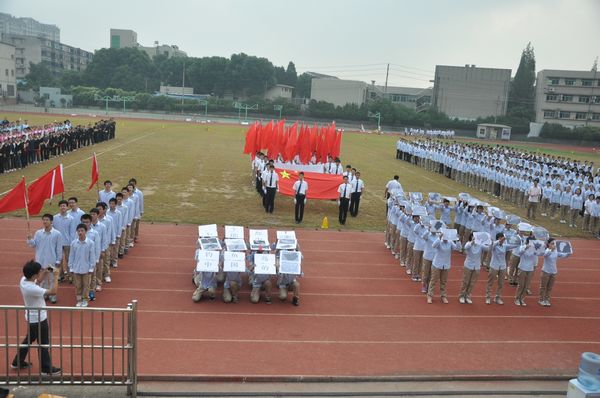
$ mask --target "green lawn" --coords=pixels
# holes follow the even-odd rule
[[[145,195],[146,211],[143,219],[150,221],[202,224],[208,223],[282,227],[294,225],[292,198],[277,196],[274,215],[266,215],[251,180],[250,157],[242,154],[246,127],[202,124],[120,120],[117,124],[117,139],[89,148],[85,148],[45,163],[31,166],[24,170],[0,176],[0,192],[4,192],[17,183],[23,173],[29,182],[61,161],[65,167],[66,196],[77,195],[84,211],[95,204],[96,192],[86,190],[90,180],[92,152],[97,152],[101,180],[110,179],[120,188],[130,177],[135,177]],[[331,228],[362,230],[383,230],[385,222],[385,202],[383,196],[385,183],[395,174],[400,174],[402,184],[407,191],[437,192],[454,196],[460,192],[468,192],[490,203],[522,216],[525,210],[515,208],[479,192],[475,192],[438,174],[430,173],[395,158],[395,144],[397,136],[373,135],[349,133],[344,136],[342,147],[342,161],[344,165],[348,163],[360,170],[366,186],[358,219],[349,217],[347,224],[342,227],[337,224],[337,204],[333,201],[309,201],[305,209],[304,227],[319,228],[324,216],[328,217]],[[565,236],[589,236],[546,219],[538,221],[552,232]],[[36,116],[26,115],[30,125],[55,120],[47,115]],[[56,199],[50,207],[48,203],[43,211],[56,212]],[[73,123],[87,122],[87,119],[72,118]],[[8,114],[9,118],[14,119],[19,116]]]

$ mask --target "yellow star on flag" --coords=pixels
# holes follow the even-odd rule
[[[282,170],[284,171],[280,172],[282,178],[288,179],[290,178],[290,174],[285,170]]]

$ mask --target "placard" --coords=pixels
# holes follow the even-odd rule
[[[456,197],[448,196],[446,196],[442,197],[452,203],[457,202],[457,198]]]
[[[234,251],[236,252],[243,251],[247,250],[247,246],[244,240],[242,239],[225,239],[225,244],[227,251]]]
[[[414,202],[420,202],[423,200],[423,196],[422,192],[410,192],[409,195],[410,200]]]
[[[276,234],[278,240],[281,239],[292,239],[296,240],[297,239],[296,236],[295,231],[277,231]]]
[[[199,238],[199,244],[202,250],[217,251],[223,250],[222,249],[222,248],[218,238],[212,237],[201,237],[203,238]]]
[[[246,266],[245,255],[243,252],[239,252],[226,251],[224,254],[224,266],[223,268],[224,272],[246,272]]]
[[[198,229],[199,237],[218,237],[217,226],[216,224],[211,224],[207,225],[202,225],[198,226]]]
[[[250,242],[250,246],[251,250],[260,250],[262,247],[262,250],[268,251],[270,250],[270,246],[268,238],[268,230],[254,230],[250,229],[249,232]]]
[[[284,274],[290,274],[297,275],[301,274],[301,253],[296,251],[292,251],[282,250],[280,253],[280,264],[279,273]]]
[[[444,229],[446,228],[446,226],[444,222],[440,220],[431,220],[430,225],[430,231],[435,233],[440,232]]]
[[[295,250],[297,247],[297,241],[296,239],[282,238],[277,240],[276,249],[281,250]]]
[[[458,233],[456,229],[451,229],[443,228],[441,231],[443,235],[441,239],[444,240],[453,241],[457,241],[458,239]]]
[[[501,220],[505,220],[506,219],[506,215],[504,211],[502,210],[497,210],[492,212],[493,217]]]
[[[440,193],[434,192],[430,192],[428,195],[430,201],[434,202],[439,203],[442,201],[442,197]]]
[[[475,243],[479,245],[491,245],[491,238],[489,233],[485,232],[474,232],[473,234]]]
[[[533,228],[533,236],[537,239],[543,241],[547,241],[549,237],[549,231],[546,229],[542,227],[537,226]]]
[[[201,250],[196,252],[197,261],[196,270],[199,272],[218,272],[219,270],[220,252],[216,251],[211,251]]]
[[[531,232],[533,231],[533,227],[531,224],[523,222],[519,222],[517,226],[518,230],[524,232]]]
[[[544,241],[538,240],[533,240],[529,243],[533,245],[535,255],[538,256],[543,256],[546,248],[546,245]]]
[[[518,234],[514,233],[507,236],[506,239],[507,244],[511,245],[512,246],[516,246],[514,245],[520,246],[522,245],[522,241],[520,236]]]
[[[254,273],[258,275],[276,275],[275,258],[275,254],[263,254],[255,253],[254,256]]]
[[[414,205],[412,209],[412,215],[415,216],[427,216],[428,213],[427,212],[426,207],[418,205]]]
[[[225,226],[225,238],[230,239],[244,239],[244,227],[240,226]]]
[[[557,252],[570,255],[573,254],[573,250],[572,245],[570,241],[556,241],[556,246]]]
[[[487,208],[487,214],[489,217],[493,217],[495,212],[499,212],[501,210],[497,207],[491,206]]]
[[[470,194],[466,193],[459,193],[458,198],[463,201],[467,201],[471,198]]]
[[[519,224],[521,220],[520,217],[510,214],[506,216],[506,220],[507,224],[515,225]]]

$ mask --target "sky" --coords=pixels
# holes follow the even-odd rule
[[[415,87],[430,87],[436,65],[459,65],[472,64],[482,67],[505,68],[516,72],[522,50],[530,41],[535,49],[536,69],[561,69],[590,70],[596,57],[600,56],[600,0],[300,0],[101,0],[0,0],[0,11],[20,17],[28,17],[59,26],[63,43],[91,51],[110,46],[110,28],[136,30],[139,44],[150,47],[155,42],[177,45],[190,56],[228,56],[239,52],[267,58],[276,65],[285,67],[292,60],[298,72],[311,71],[334,75],[343,78],[385,84],[387,63],[391,64],[388,85]]]

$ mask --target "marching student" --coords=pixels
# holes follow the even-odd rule
[[[422,265],[422,273],[421,277],[422,281],[421,293],[427,294],[429,285],[431,278],[431,272],[432,262],[436,252],[436,248],[433,248],[433,244],[437,239],[437,234],[430,231],[430,229],[426,227],[422,237],[424,240],[424,247]]]
[[[448,199],[444,198],[441,206],[437,206],[440,210],[440,220],[446,225],[449,227],[452,226],[451,216],[452,208],[451,206],[450,208],[450,202]]]
[[[124,198],[125,194],[122,192],[118,192],[116,195],[117,205],[117,209],[121,214],[121,229],[120,238],[118,244],[118,254],[117,256],[119,259],[124,257],[125,251],[125,247],[127,239],[127,228],[129,216],[129,208],[125,205]]]
[[[70,276],[67,265],[69,254],[70,243],[74,239],[74,235],[72,235],[71,230],[73,219],[70,215],[68,209],[68,202],[64,200],[60,200],[58,203],[59,211],[54,217],[52,223],[53,228],[59,231],[62,237],[62,244],[63,256],[61,264],[61,274],[59,278],[59,282],[62,282],[65,278],[70,279]]]
[[[122,232],[123,216],[121,212],[117,208],[117,201],[116,197],[109,199],[109,210],[106,215],[112,219],[113,233],[113,237],[114,243],[111,244],[110,266],[114,268],[118,268],[118,255],[121,239]]]
[[[86,237],[87,232],[87,228],[85,224],[79,224],[77,228],[77,238],[73,240],[70,246],[70,251],[68,261],[69,270],[73,276],[77,300],[76,307],[87,307],[89,294],[88,290],[90,284],[89,280],[94,271],[96,260],[96,249],[93,241]]]
[[[576,223],[578,222],[579,217],[579,213],[582,211],[584,203],[584,199],[581,188],[577,187],[575,191],[571,197],[570,204],[570,222],[569,227],[577,227]]]
[[[105,248],[106,253],[103,259],[103,270],[104,282],[111,283],[110,269],[111,259],[111,255],[113,248],[115,245],[116,239],[113,220],[107,214],[107,204],[103,202],[98,202],[96,205],[99,212],[99,216],[98,218],[101,223],[103,223],[106,228],[106,238],[108,242],[108,246]]]
[[[123,187],[121,191],[123,198],[123,205],[127,207],[126,231],[125,236],[125,243],[123,251],[124,255],[128,253],[129,248],[133,246],[132,231],[133,220],[135,211],[135,200],[131,198],[129,187]]]
[[[391,198],[390,197],[393,192],[403,192],[403,189],[399,181],[399,177],[398,175],[394,175],[392,180],[388,181],[385,187],[384,198],[385,196],[385,199]]]
[[[299,172],[298,176],[298,180],[294,183],[293,188],[295,195],[294,204],[295,202],[295,223],[300,224],[303,219],[304,209],[306,201],[306,197],[308,189],[308,183],[304,179],[304,172]]]
[[[137,205],[135,209],[134,220],[134,239],[133,237],[134,242],[137,242],[139,237],[140,222],[144,212],[144,196],[142,191],[138,187],[136,178],[131,178],[127,183],[133,187],[133,195],[138,198]]]
[[[399,212],[398,220],[396,226],[398,241],[397,239],[398,245],[397,252],[400,265],[403,267],[407,267],[408,251],[408,237],[409,233],[408,229],[409,227],[408,222],[411,218],[412,210],[409,205],[405,204],[405,206],[401,208],[401,212]]]
[[[406,260],[405,258],[406,271],[407,275],[412,275],[412,271],[414,254],[414,245],[416,237],[415,236],[414,229],[417,223],[414,216],[412,216],[412,208],[409,215],[411,216],[406,217],[404,222],[407,233]]]
[[[419,282],[422,280],[422,274],[423,256],[425,248],[426,243],[423,236],[427,229],[423,224],[419,215],[413,215],[413,220],[416,224],[413,230],[415,237],[415,242],[413,248],[412,278],[412,281]]]
[[[339,158],[335,158],[335,159],[334,163],[329,163],[328,165],[329,167],[327,172],[328,174],[341,175],[343,174],[343,168],[341,164],[341,160]]]
[[[482,261],[482,253],[489,251],[490,247],[489,245],[481,245],[476,242],[475,241],[473,233],[471,233],[464,247],[464,251],[466,255],[463,270],[463,276],[459,300],[460,304],[472,304],[471,293],[479,277]]]
[[[109,244],[109,236],[105,225],[98,219],[100,212],[97,208],[92,208],[89,213],[92,220],[90,227],[93,230],[97,233],[100,245],[100,254],[97,265],[90,281],[90,290],[94,290],[98,292],[102,291],[103,276],[104,268],[104,261]]]
[[[101,239],[98,233],[91,228],[92,218],[90,214],[85,214],[81,216],[81,223],[85,225],[87,230],[86,234],[86,238],[92,241],[94,245],[94,257],[95,259],[94,268],[90,277],[89,284],[87,289],[90,302],[95,300],[95,292],[92,285],[92,280],[95,274],[96,267],[98,267],[100,258],[101,250]]]
[[[348,177],[344,175],[343,179],[343,183],[339,185],[338,190],[338,197],[339,215],[338,219],[340,224],[343,225],[347,222],[346,221],[349,205],[350,198],[352,190],[352,186],[348,182]]]
[[[556,218],[560,205],[562,193],[561,185],[557,183],[554,188],[551,192],[550,201],[550,215],[552,220]]]
[[[552,306],[550,301],[552,289],[554,284],[557,272],[557,258],[566,258],[571,254],[557,252],[556,246],[556,242],[554,238],[550,238],[547,243],[547,247],[545,251],[544,256],[540,286],[540,297],[538,303],[543,306]]]
[[[497,286],[495,298],[495,304],[504,305],[502,298],[502,293],[507,267],[507,253],[512,249],[518,247],[518,245],[509,245],[506,241],[505,235],[502,233],[496,233],[496,239],[492,244],[491,250],[492,254],[490,262],[490,268],[487,280],[486,291],[486,296],[485,303],[489,305],[491,302],[491,292],[493,284],[497,279]]]
[[[530,283],[532,278],[535,266],[537,262],[537,256],[535,253],[535,248],[531,242],[534,238],[530,235],[526,240],[524,245],[521,245],[518,249],[520,256],[519,268],[518,283],[515,299],[515,305],[520,306],[527,306],[524,299],[527,292],[527,287]]]
[[[520,240],[520,244],[515,246],[514,248],[510,250],[509,267],[508,273],[509,285],[514,286],[518,286],[518,274],[521,254],[519,250],[520,246],[525,243],[526,238],[525,235],[525,231],[518,229],[517,235]]]
[[[131,213],[130,217],[131,219],[129,231],[128,242],[128,247],[133,248],[135,244],[136,217],[139,213],[139,203],[140,197],[134,194],[134,185],[130,182],[126,187],[128,194],[128,199],[127,206],[131,209],[130,213]]]
[[[99,191],[98,196],[100,202],[109,203],[110,198],[115,198],[116,193],[111,189],[113,183],[109,180],[105,180],[103,186],[104,184],[105,189]]]
[[[448,241],[441,232],[440,236],[433,242],[432,246],[436,251],[432,262],[431,277],[427,294],[427,303],[432,304],[436,286],[439,282],[440,286],[441,303],[448,304],[446,286],[449,270],[451,267],[451,254],[452,250],[460,251],[461,247],[460,243],[457,241]]]
[[[361,195],[365,188],[363,180],[360,177],[360,172],[357,171],[355,175],[356,178],[351,182],[352,190],[349,210],[352,217],[356,217],[358,214],[359,207]]]
[[[60,268],[63,254],[62,243],[62,236],[60,232],[52,227],[53,216],[50,214],[44,214],[42,217],[43,228],[36,231],[32,238],[31,234],[27,234],[27,245],[35,249],[35,261],[40,264],[44,270],[49,269],[50,272],[42,272],[42,278],[39,282],[40,287],[49,290],[53,290],[53,294],[49,296],[50,302],[53,304],[57,302],[57,289],[53,289],[55,280],[52,273],[52,268]]]
[[[273,164],[270,164],[268,170],[264,172],[262,176],[263,184],[263,190],[265,193],[265,203],[264,201],[265,212],[269,213],[273,213],[274,209],[274,205],[276,193],[278,189],[278,184],[279,178],[278,173],[275,172],[275,168]]]

